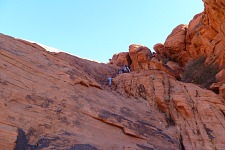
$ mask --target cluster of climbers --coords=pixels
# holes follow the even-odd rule
[[[129,73],[131,72],[129,71],[131,71],[129,66],[125,65],[123,66],[125,67],[120,68],[118,72],[118,74]],[[111,76],[107,78],[108,84],[110,87],[112,84],[112,77]]]

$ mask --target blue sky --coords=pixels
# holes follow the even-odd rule
[[[101,62],[108,62],[108,59],[112,57],[113,54],[124,51],[128,51],[129,44],[141,44],[147,46],[153,51],[153,46],[157,43],[163,43],[166,38],[177,25],[182,24],[188,24],[193,17],[204,10],[203,2],[200,0],[144,0],[64,0],[0,0],[0,33],[6,34],[15,37],[37,42],[49,46],[62,50],[71,54]]]

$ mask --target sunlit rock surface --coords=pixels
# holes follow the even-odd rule
[[[176,128],[168,128],[164,114],[150,105],[146,100],[133,97],[128,98],[113,90],[106,85],[106,80],[108,75],[116,75],[117,69],[114,65],[102,64],[81,59],[64,53],[51,53],[36,44],[22,41],[0,34],[0,41],[0,105],[1,110],[0,117],[0,147],[4,150],[9,150],[14,148],[19,149],[27,148],[48,149],[113,149],[179,149],[180,146],[179,137],[176,132]]]
[[[161,44],[156,44],[154,49],[157,51],[160,56],[166,54],[166,57],[174,61],[178,62],[183,66],[189,61],[194,58],[197,58],[201,56],[207,56],[206,64],[214,63],[223,68],[225,64],[225,50],[224,52],[225,44],[225,3],[223,0],[203,0],[205,7],[203,12],[194,16],[192,20],[189,22],[188,26],[184,25],[178,25],[171,33],[167,38],[164,45],[160,48],[161,50],[159,51],[159,45]]]

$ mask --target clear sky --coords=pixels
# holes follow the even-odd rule
[[[166,38],[177,25],[182,24],[188,24],[193,17],[204,10],[204,8],[202,0],[0,0],[0,33],[6,34],[15,37],[33,41],[62,50],[71,54],[101,62],[108,62],[108,59],[112,57],[113,54],[128,50],[129,44],[141,44],[147,46],[153,51],[153,46],[157,43],[164,43]]]

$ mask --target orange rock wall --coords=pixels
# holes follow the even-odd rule
[[[165,118],[167,118],[167,125],[168,129],[175,127],[177,128],[178,137],[180,138],[182,143],[183,143],[184,149],[191,150],[205,149],[210,150],[217,149],[221,150],[224,149],[225,145],[224,141],[225,137],[225,121],[224,117],[225,111],[225,102],[223,98],[208,90],[202,89],[196,85],[187,83],[183,83],[175,80],[163,72],[151,70],[152,71],[143,71],[139,73],[135,72],[128,74],[123,74],[119,76],[114,79],[115,85],[115,90],[123,95],[125,95],[128,97],[135,97],[139,99],[144,99],[149,102],[150,105],[161,111],[165,114]]]
[[[216,0],[203,0],[205,7],[204,11],[201,13],[196,15],[190,22],[188,26],[184,25],[180,25],[176,27],[168,37],[165,42],[163,52],[158,53],[160,56],[160,53],[166,53],[168,58],[174,61],[178,62],[182,65],[184,65],[191,59],[199,57],[203,55],[207,57],[206,63],[210,64],[211,63],[216,63],[219,67],[224,67],[225,61],[225,14],[224,16],[225,10],[225,2],[222,0],[214,1]],[[156,52],[159,51],[158,47],[155,47]]]

